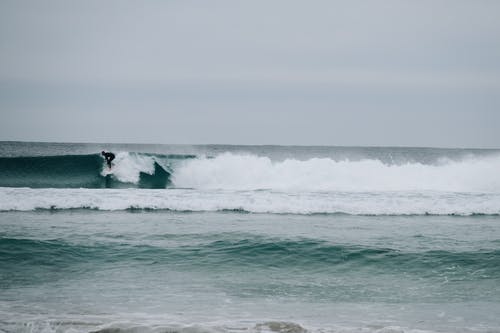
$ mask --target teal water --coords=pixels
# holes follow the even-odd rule
[[[87,155],[66,155],[44,156],[14,157],[0,157],[0,185],[6,187],[56,188],[130,188],[131,186],[141,188],[166,188],[170,183],[170,173],[157,163],[153,161],[153,167],[150,173],[138,170],[139,175],[138,180],[135,184],[128,182],[123,182],[110,175],[103,175],[103,158],[98,154]],[[165,159],[177,159],[190,158],[190,156],[160,156]]]
[[[500,199],[499,152],[494,150],[447,150],[420,148],[270,147],[218,146],[113,146],[118,156],[111,172],[98,155],[101,145],[0,143],[0,332],[188,332],[278,332],[282,333],[329,332],[500,332]]]
[[[497,316],[500,296],[500,230],[498,217],[379,217],[318,215],[314,216],[225,213],[102,212],[80,210],[64,212],[1,212],[0,267],[0,290],[2,327],[6,331],[97,331],[112,328],[129,329],[140,326],[140,331],[186,329],[196,324],[202,330],[255,330],[269,322],[286,322],[288,327],[297,325],[308,330],[357,330],[376,331],[385,327],[397,327],[401,330],[417,329],[441,332],[491,331],[500,328],[500,321]]]

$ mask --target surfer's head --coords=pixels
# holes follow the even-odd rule
[[[101,154],[104,155],[105,155],[105,151],[102,151]]]

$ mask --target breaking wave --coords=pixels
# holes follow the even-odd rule
[[[25,157],[0,157],[0,186],[7,187],[54,188],[128,188],[132,187],[145,188],[165,188],[170,182],[170,172],[168,164],[169,160],[190,157],[188,156],[173,156],[155,155],[121,152],[116,154],[116,158],[113,162],[113,168],[109,171],[103,159],[99,154],[83,155],[72,155]]]
[[[350,192],[385,191],[437,191],[460,192],[491,192],[500,193],[500,156],[477,159],[465,159],[460,161],[442,160],[437,164],[408,163],[402,164],[387,164],[375,159],[368,159],[357,161],[342,160],[338,161],[328,158],[313,158],[305,161],[293,159],[275,162],[269,158],[250,155],[238,155],[227,153],[211,158],[199,158],[185,161],[173,174],[172,181],[175,186],[185,188],[209,189],[248,190],[263,189],[305,191],[346,191]]]
[[[0,210],[69,209],[88,208],[102,210],[150,209],[181,211],[230,211],[259,213],[326,214],[381,215],[500,215],[500,156],[496,155],[449,160],[443,159],[431,164],[417,162],[387,163],[377,159],[349,160],[337,160],[330,158],[290,159],[274,160],[269,157],[246,154],[223,153],[213,157],[188,155],[165,155],[122,152],[116,154],[112,169],[108,170],[102,157],[98,154],[30,157],[0,157]]]
[[[385,163],[378,159],[348,160],[337,160],[330,158],[312,158],[307,160],[289,159],[276,161],[264,156],[224,153],[213,157],[186,155],[161,155],[121,152],[116,155],[111,171],[107,168],[100,154],[27,157],[0,157],[0,187],[60,188],[187,188],[205,190],[232,190],[249,191],[253,190],[308,191],[378,192],[383,191],[430,191],[500,193],[500,156],[489,156],[478,158],[467,158],[460,160],[442,160],[434,164],[428,164],[413,162],[394,164]]]

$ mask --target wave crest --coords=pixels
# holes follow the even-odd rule
[[[0,186],[9,187],[54,188],[127,188],[131,187],[148,188],[165,188],[170,182],[169,156],[153,155],[124,152],[116,153],[116,158],[113,162],[113,168],[109,170],[104,160],[99,154],[83,155],[71,155],[24,157],[0,157]]]

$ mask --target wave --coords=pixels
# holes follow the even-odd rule
[[[223,153],[213,157],[197,157],[193,155],[166,155],[120,152],[116,156],[112,170],[108,170],[100,154],[27,157],[0,157],[0,187],[65,188],[189,188],[205,190],[258,190],[263,189],[285,191],[330,191],[353,192],[402,191],[430,191],[500,193],[500,156],[489,156],[464,158],[460,160],[442,160],[433,164],[414,162],[395,164],[389,164],[377,159],[352,160],[337,160],[330,158],[312,158],[307,160],[289,159],[275,161],[269,157],[244,154]]]
[[[390,164],[374,159],[352,161],[327,158],[273,160],[269,157],[244,154],[223,153],[212,157],[185,155],[165,155],[122,152],[116,154],[112,170],[108,170],[100,154],[0,158],[0,211],[47,209],[71,209],[88,208],[102,210],[148,209],[182,211],[227,211],[263,213],[383,215],[499,215],[500,210],[500,155],[466,158],[459,160],[443,160],[433,164],[416,163]]]
[[[329,158],[313,158],[305,161],[292,159],[276,162],[266,157],[225,153],[212,158],[200,158],[184,161],[175,171],[171,179],[175,186],[185,188],[243,190],[270,189],[276,190],[365,192],[370,191],[438,191],[461,192],[500,192],[500,156],[464,159],[459,161],[443,160],[436,164],[409,163],[399,164],[387,164],[375,159],[368,159],[356,161],[345,160],[339,161]]]
[[[154,246],[147,244],[133,244],[108,242],[89,244],[76,244],[56,239],[50,240],[25,239],[0,237],[0,260],[3,264],[0,270],[0,275],[21,272],[20,276],[31,281],[32,276],[24,274],[21,268],[47,270],[62,269],[77,273],[96,265],[110,266],[114,263],[137,265],[141,264],[150,265],[196,268],[203,270],[207,267],[218,267],[218,269],[229,269],[240,266],[262,269],[268,267],[275,269],[296,267],[307,271],[333,273],[341,269],[401,272],[425,276],[429,275],[438,276],[442,273],[450,273],[450,267],[454,267],[455,273],[462,279],[500,278],[500,251],[495,249],[460,251],[434,250],[419,252],[406,252],[396,249],[337,244],[315,239],[300,238],[292,239],[280,239],[262,236],[241,237],[237,234],[225,239],[223,234],[219,240],[193,240],[193,245],[186,245]],[[482,274],[471,274],[478,271]],[[5,279],[11,281],[18,279]]]
[[[487,194],[483,193],[421,192],[319,192],[270,191],[268,190],[254,191],[176,189],[161,190],[143,189],[43,189],[15,188],[0,188],[0,211],[27,211],[39,209],[90,209],[115,211],[120,210],[162,210],[202,212],[219,211],[289,214],[335,214],[366,215],[500,215],[500,193]]]
[[[23,157],[0,157],[0,186],[9,187],[54,188],[128,188],[132,187],[143,188],[164,188],[169,185],[171,172],[168,161],[194,157],[187,155],[156,155],[121,152],[116,154],[116,158],[113,162],[113,168],[109,171],[104,160],[100,154]]]

